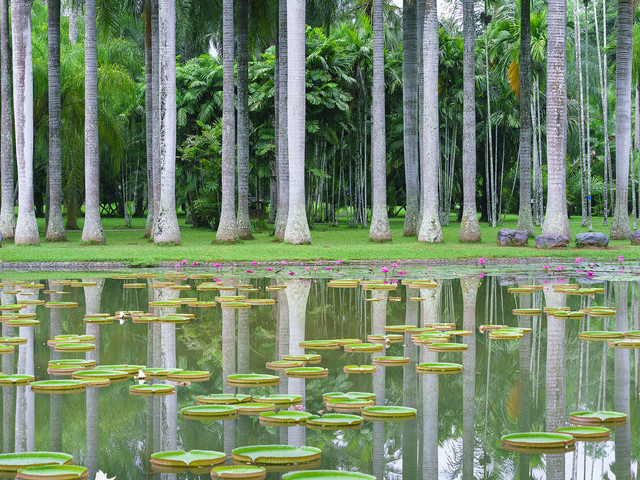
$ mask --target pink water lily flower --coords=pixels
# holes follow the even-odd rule
[[[188,260],[184,259],[183,259],[181,263],[183,264],[187,264],[188,262]]]
[[[588,277],[593,277],[595,272],[591,271],[588,271],[587,274]]]
[[[549,265],[543,265],[542,268],[547,271],[551,268],[550,267]]]
[[[577,264],[582,262],[584,259],[583,257],[579,257],[575,259],[575,263]]]
[[[284,260],[283,260],[279,263],[282,265],[286,265],[288,263]]]
[[[389,272],[389,268],[385,267],[382,267],[381,270],[382,273],[387,273]]]
[[[327,267],[326,268],[327,271],[331,271],[332,269],[333,268],[329,266]]]
[[[174,267],[176,268],[178,268],[182,265],[178,264],[175,264]]]
[[[221,267],[221,264],[220,263],[216,263],[215,262],[214,267]]]
[[[254,261],[251,262],[251,264],[255,266],[255,264],[256,266],[258,262],[254,260]]]
[[[338,260],[335,262],[339,265],[345,262],[343,261],[345,260]]]
[[[247,270],[246,273],[253,274],[251,273],[255,273],[251,270]]]
[[[272,267],[268,267],[266,270],[270,272],[274,270],[273,269]]]
[[[290,270],[289,275],[293,276],[294,274],[295,276],[295,272],[291,271]]]
[[[485,258],[482,258],[482,257],[478,259],[479,264],[483,267],[485,266],[486,262]]]
[[[318,267],[314,267],[313,270],[315,272],[317,272],[318,269],[316,268]]]
[[[305,267],[305,271],[309,271],[310,269],[310,267]]]
[[[192,266],[196,266],[199,265],[199,262],[194,262],[193,261]]]
[[[618,258],[619,263],[620,262],[623,262],[624,258],[623,254],[622,256],[621,254]]]

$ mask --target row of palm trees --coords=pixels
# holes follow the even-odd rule
[[[403,0],[403,34],[404,158],[406,189],[405,235],[416,235],[421,242],[442,242],[439,205],[440,123],[438,107],[439,51],[437,0]],[[147,235],[157,243],[180,243],[175,197],[176,115],[176,4],[168,0],[144,0],[146,87],[146,123],[148,203]],[[31,0],[11,0],[12,43],[8,34],[9,0],[0,0],[0,67],[2,172],[12,170],[13,146],[10,117],[13,109],[19,198],[17,224],[13,215],[13,175],[2,174],[2,205],[0,213],[0,230],[6,238],[15,237],[16,244],[40,242],[35,218],[33,194],[33,76],[30,16]],[[311,241],[305,205],[305,1],[278,0],[275,83],[275,127],[277,195],[275,237],[290,243],[303,244]],[[249,218],[248,23],[249,0],[222,0],[223,109],[222,120],[222,203],[216,241],[226,243],[252,236]],[[547,139],[548,193],[543,232],[570,235],[566,198],[567,88],[566,55],[566,0],[550,0],[548,7],[547,92]],[[392,240],[388,217],[385,118],[385,0],[370,0],[373,29],[373,71],[371,111],[372,194],[370,240],[378,242]],[[105,239],[100,216],[96,0],[85,0],[85,134],[84,141],[85,207],[83,242],[102,243]],[[631,0],[620,0],[618,19],[616,121],[616,206],[611,233],[613,238],[627,238],[630,234],[627,205],[629,162],[631,147],[631,75],[633,6]],[[476,131],[474,0],[463,0],[463,160],[461,241],[474,242],[481,240],[476,203]],[[62,216],[60,80],[60,0],[48,1],[49,51],[49,199],[46,237],[52,241],[66,240]],[[520,1],[520,197],[519,228],[534,233],[531,205],[531,69],[529,0]],[[13,96],[4,93],[11,91],[9,57],[13,66]],[[72,17],[78,2],[71,4]],[[237,94],[235,74],[237,52]]]

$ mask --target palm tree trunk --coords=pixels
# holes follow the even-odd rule
[[[62,170],[61,129],[61,77],[60,54],[60,0],[48,0],[48,72],[49,130],[49,189],[48,222],[46,234],[47,241],[66,241],[66,236],[62,211]]]
[[[278,35],[278,75],[279,81],[277,86],[278,90],[278,124],[276,134],[279,140],[277,167],[278,182],[277,207],[275,226],[275,237],[280,240],[284,240],[289,208],[289,170],[287,118],[288,114],[288,51],[287,18],[287,0],[279,0]]]
[[[423,215],[418,240],[422,242],[438,243],[443,241],[442,232],[439,215],[438,182],[438,172],[440,160],[439,133],[438,87],[439,38],[438,34],[437,0],[426,0],[425,15],[422,47],[423,51],[424,91],[422,111],[423,139],[423,145],[421,153],[421,181],[422,205]]]
[[[14,173],[12,100],[11,81],[11,38],[9,32],[9,0],[0,0],[0,170],[1,174],[0,231],[5,240],[14,238],[15,227],[16,223],[14,203]]]
[[[418,165],[419,159],[418,108],[419,95],[418,42],[417,15],[416,0],[404,0],[403,7],[403,107],[404,147],[406,211],[404,225],[404,236],[417,236],[418,231],[419,219]]]
[[[31,25],[31,0],[11,0],[12,22],[13,54],[13,80],[14,112],[16,125],[15,132],[16,152],[18,171],[18,215],[15,233],[15,243],[20,244],[39,244],[39,236],[34,207],[33,182],[33,140],[34,136],[33,109],[33,83]]]
[[[160,83],[160,57],[159,20],[159,7],[158,0],[151,0],[151,46],[152,68],[151,67],[152,79],[152,134],[153,140],[152,145],[153,173],[153,201],[154,221],[151,236],[152,240],[158,218],[158,214],[160,210],[161,178],[161,167],[160,132],[160,103],[159,99]]]
[[[69,5],[70,12],[69,15],[69,37],[70,41],[74,46],[77,42],[78,38],[78,27],[79,19],[81,16],[81,12],[82,8],[79,0],[75,1],[74,0],[70,0]]]
[[[585,3],[585,57],[586,61],[585,66],[585,110],[586,119],[585,123],[586,133],[586,175],[586,184],[587,190],[586,195],[587,207],[588,227],[590,232],[593,231],[592,220],[592,206],[591,183],[591,148],[590,125],[590,105],[589,72],[589,37],[588,14],[588,8]]]
[[[543,233],[556,234],[571,236],[567,210],[566,193],[566,149],[567,127],[567,95],[566,72],[566,21],[567,13],[566,0],[548,0],[548,35],[547,58],[547,143],[548,187],[546,216],[542,228]]]
[[[234,242],[238,239],[235,210],[235,108],[234,69],[235,65],[234,58],[234,11],[233,0],[223,0],[223,44],[222,48],[223,62],[223,84],[222,147],[222,189],[221,214],[216,236],[217,242]]]
[[[533,237],[535,233],[531,205],[531,152],[532,148],[531,117],[531,58],[530,5],[530,0],[521,0],[520,5],[520,132],[519,154],[520,168],[520,200],[517,230],[527,230],[529,237]]]
[[[153,60],[152,49],[151,0],[145,0],[144,11],[144,17],[145,35],[144,39],[145,57],[145,122],[146,144],[147,174],[147,219],[145,227],[145,238],[149,238],[152,236],[154,220],[154,184],[153,129],[153,100],[154,96],[153,83]]]
[[[476,205],[476,134],[475,101],[475,33],[474,6],[472,0],[463,0],[463,33],[464,37],[463,62],[463,157],[462,161],[463,173],[463,213],[459,235],[460,242],[479,242],[481,237]],[[498,205],[493,205],[494,209]]]
[[[372,213],[369,240],[376,242],[391,241],[391,232],[388,218],[387,207],[386,182],[386,148],[385,103],[384,47],[384,28],[383,21],[382,0],[374,0],[372,13],[373,33],[373,75],[372,98]]]
[[[616,201],[611,230],[611,239],[625,239],[630,237],[631,233],[629,224],[628,199],[629,160],[631,148],[631,93],[633,38],[632,26],[633,22],[633,0],[619,0],[618,9],[616,63],[616,168]]]
[[[252,239],[252,231],[249,213],[249,133],[250,135],[248,96],[248,0],[237,0],[237,13],[238,17],[237,28],[237,42],[238,54],[237,69],[238,77],[237,81],[238,103],[237,135],[238,177],[238,209],[237,222],[238,236],[243,239]]]
[[[158,102],[160,120],[157,143],[161,146],[157,164],[160,171],[160,196],[159,209],[154,230],[154,242],[179,244],[181,240],[175,205],[175,167],[176,145],[176,116],[177,112],[176,95],[175,29],[176,18],[175,1],[169,0],[160,0],[158,4],[158,36],[160,40],[159,51],[159,77]]]
[[[305,136],[306,123],[305,72],[305,3],[297,0],[287,0],[287,36],[288,68],[287,72],[288,80],[287,116],[289,175],[289,207],[284,238],[285,242],[296,244],[311,244],[311,238],[307,218],[305,204]]]
[[[585,136],[584,95],[582,73],[581,37],[579,15],[579,2],[576,0],[573,5],[574,28],[575,58],[575,62],[577,73],[577,98],[579,113],[580,172],[581,184],[581,204],[582,226],[587,226],[586,177],[586,163]]]
[[[105,238],[100,217],[100,201],[99,194],[100,190],[99,175],[99,133],[98,129],[97,64],[96,0],[87,0],[85,15],[85,218],[82,236],[82,242],[104,243]]]

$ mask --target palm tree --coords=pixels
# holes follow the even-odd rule
[[[39,236],[34,207],[33,182],[33,137],[34,126],[33,119],[33,72],[31,30],[31,0],[11,0],[12,22],[13,54],[12,60],[13,68],[13,86],[15,127],[15,140],[18,171],[18,214],[15,232],[15,242],[19,244],[39,244]]]
[[[532,214],[531,201],[531,110],[531,49],[530,12],[530,0],[521,0],[520,5],[520,131],[519,153],[520,171],[520,202],[518,218],[518,230],[526,230],[529,236],[533,237],[535,233]]]
[[[238,51],[237,68],[238,116],[237,123],[238,191],[237,233],[241,239],[252,239],[252,232],[249,214],[249,122],[248,89],[249,85],[248,70],[248,0],[237,0],[237,13],[238,17],[237,28],[237,47]]]
[[[0,233],[6,239],[13,239],[16,225],[14,203],[14,171],[13,148],[13,127],[11,89],[11,38],[9,32],[9,0],[0,0],[0,166],[1,178],[0,223]]]
[[[438,243],[443,241],[439,212],[438,183],[438,174],[440,154],[439,137],[438,82],[439,40],[437,10],[437,0],[426,0],[423,40],[423,44],[424,104],[422,108],[423,142],[421,157],[422,208],[423,212],[421,225],[418,240],[422,242]]]
[[[567,210],[566,193],[566,150],[567,128],[567,91],[566,68],[566,0],[549,0],[548,5],[547,77],[547,147],[548,183],[547,208],[542,230],[546,234],[559,234],[571,237]]]
[[[151,65],[152,79],[151,83],[152,97],[152,132],[153,144],[152,148],[153,170],[153,198],[154,220],[151,238],[153,238],[160,209],[161,179],[161,154],[159,137],[160,133],[160,104],[159,100],[160,80],[159,72],[160,66],[159,11],[159,0],[151,0]]]
[[[633,45],[633,0],[619,0],[618,6],[616,69],[616,204],[611,229],[611,239],[622,239],[629,238],[631,234],[629,225],[628,198],[629,162],[631,150],[631,89]]]
[[[96,17],[96,0],[87,0],[85,6],[85,133],[85,218],[82,236],[82,242],[104,243],[105,238],[100,215],[99,155],[98,107],[97,90],[97,40]]]
[[[160,40],[159,51],[159,75],[158,105],[160,121],[157,142],[160,146],[160,154],[157,158],[160,171],[160,196],[159,209],[153,235],[154,243],[166,243],[179,244],[181,240],[175,205],[175,170],[177,114],[176,93],[175,31],[176,16],[174,0],[159,0],[158,5],[158,36]]]
[[[234,11],[233,0],[223,0],[223,15],[222,19],[223,27],[222,53],[223,61],[223,102],[222,125],[222,188],[221,213],[216,238],[218,242],[233,242],[237,240],[237,231],[235,209],[235,120],[234,69],[235,65],[234,58]]]
[[[298,0],[287,0],[287,35],[288,69],[287,73],[288,81],[287,107],[289,178],[289,207],[284,240],[289,243],[296,244],[310,244],[311,238],[306,214],[305,191],[305,131],[306,127],[305,68],[305,3]]]
[[[474,4],[473,0],[463,0],[463,34],[464,38],[463,61],[463,172],[463,213],[459,235],[460,242],[479,242],[481,238],[476,206],[476,129],[475,106],[475,39]]]
[[[402,17],[403,21],[403,58],[402,62],[403,68],[403,108],[404,146],[406,209],[404,231],[404,236],[417,236],[419,215],[418,167],[419,157],[418,114],[419,83],[418,27],[416,0],[404,0]]]
[[[391,240],[391,232],[388,218],[386,188],[386,139],[385,116],[385,88],[384,65],[384,28],[383,21],[382,0],[373,0],[372,18],[373,30],[373,75],[372,100],[372,213],[369,237],[370,241],[382,242]]]
[[[48,0],[48,49],[49,61],[48,65],[49,115],[49,202],[48,221],[46,235],[47,241],[66,241],[66,236],[62,211],[62,157],[61,134],[61,77],[60,54],[60,13],[61,7],[60,0]]]
[[[288,52],[287,29],[287,0],[279,0],[277,57],[278,77],[278,114],[276,135],[278,140],[277,162],[277,208],[275,224],[275,237],[280,240],[284,240],[289,208],[289,172],[288,139],[287,121],[288,113]]]
[[[144,25],[145,29],[144,34],[145,68],[145,119],[147,174],[147,219],[145,229],[145,238],[150,238],[152,234],[155,214],[154,213],[154,167],[153,147],[154,143],[153,132],[153,101],[154,97],[153,82],[152,28],[151,0],[145,0],[144,9]]]
[[[69,10],[69,39],[72,44],[76,44],[78,37],[78,27],[79,19],[82,15],[82,11],[81,0],[69,0],[68,4]]]

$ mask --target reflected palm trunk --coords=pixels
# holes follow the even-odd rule
[[[250,309],[242,309],[238,311],[237,331],[238,343],[238,373],[250,373],[250,345],[249,340],[250,336],[249,317]]]
[[[85,467],[88,469],[90,478],[94,478],[98,470],[99,458],[99,396],[100,388],[86,388],[86,450]]]
[[[373,422],[373,474],[380,480],[384,479],[385,455],[385,422]],[[372,313],[371,334],[384,334],[387,321],[387,313],[388,291],[381,291],[375,290],[371,292],[373,298],[382,300],[371,302],[372,308]],[[378,366],[376,372],[372,374],[373,386],[373,392],[376,396],[376,404],[384,407],[386,400],[386,367]],[[378,354],[373,354],[373,356],[378,356]]]
[[[14,432],[15,434],[15,403],[16,389],[13,387],[2,387],[3,395],[3,452],[10,452],[14,449],[15,443]],[[6,375],[10,375],[14,373],[14,368],[15,364],[14,357],[15,354],[2,355],[2,373]],[[0,301],[2,305],[16,304],[15,294],[6,294],[5,291],[12,287],[5,286],[0,297]],[[2,336],[15,336],[15,327],[7,327],[3,322],[2,327]]]
[[[519,360],[519,393],[518,416],[519,431],[523,432],[527,432],[531,430],[530,423],[530,406],[531,374],[530,370],[531,360],[531,340],[532,334],[526,334],[520,339]],[[525,454],[519,454],[519,475],[522,480],[530,478],[529,469],[530,456]],[[532,295],[527,294],[520,297],[520,303],[519,308],[532,308]],[[531,328],[532,321],[530,317],[518,316],[518,327],[523,328]]]
[[[438,420],[439,400],[438,396],[439,386],[439,380],[438,375],[426,374],[422,375],[422,408],[423,412],[422,463],[422,480],[437,480],[439,472],[438,465]],[[422,357],[421,362],[438,362],[438,354],[434,352],[430,352],[425,348],[421,349]]]
[[[468,349],[463,354],[463,460],[462,465],[463,479],[474,479],[475,437],[475,424],[476,354],[476,338],[475,334],[463,337]],[[463,306],[463,329],[476,332],[476,303],[480,280],[477,276],[461,277],[461,283]]]
[[[564,424],[566,416],[566,382],[565,359],[565,320],[557,318],[547,314],[547,344],[546,367],[546,402],[545,406],[546,418],[546,430],[550,432]],[[546,471],[548,479],[565,479],[565,455],[546,455]],[[566,294],[555,292],[547,287],[544,292],[546,305],[550,307],[564,307],[566,303]]]
[[[277,324],[277,342],[276,359],[279,360],[285,355],[289,354],[289,333],[290,329],[289,322],[287,293],[286,295],[286,289],[277,292],[277,304],[276,308]],[[283,371],[278,371],[280,382],[278,389],[279,394],[288,394],[288,378]],[[279,428],[279,443],[284,445],[288,444],[288,428]]]
[[[16,390],[15,440],[15,452],[22,452],[33,451],[35,443],[35,400],[34,395],[29,386],[18,386]],[[34,327],[20,327],[18,330],[18,336],[27,338],[27,343],[18,347],[18,355],[17,374],[25,374],[34,375],[34,342],[35,338]],[[37,299],[38,296],[18,294],[17,301]],[[20,311],[22,313],[36,313],[36,305],[30,305]]]
[[[630,480],[632,476],[631,469],[630,400],[631,377],[630,366],[630,350],[621,348],[614,348],[615,357],[614,372],[615,391],[614,404],[615,411],[627,414],[628,418],[624,426],[616,427],[614,440],[615,450],[615,478],[622,480]],[[616,331],[628,332],[629,326],[627,307],[628,297],[628,282],[615,282]]]
[[[426,300],[419,302],[421,305],[422,321],[422,326],[441,322],[440,321],[440,303],[442,287],[442,281],[437,281],[437,288],[421,289],[421,297]]]
[[[86,314],[94,314],[102,312],[100,308],[105,279],[83,279],[83,282],[97,282],[97,286],[84,287],[85,303],[86,307],[85,310]],[[98,366],[100,363],[100,324],[93,324],[87,323],[85,331],[87,335],[91,335],[95,336],[95,350],[91,352],[86,352],[86,359],[95,361]]]
[[[410,359],[410,366],[403,369],[403,405],[413,408],[417,408],[418,404],[418,387],[417,374],[414,366],[419,362],[419,349],[410,340],[411,335],[405,335],[405,339],[404,356]],[[402,471],[404,478],[415,478],[417,475],[417,470],[418,454],[417,450],[418,440],[416,422],[403,422],[402,445]],[[407,288],[406,299],[405,325],[411,325],[418,326],[419,309],[418,302],[413,302],[409,299],[418,295],[418,290]]]
[[[235,393],[234,387],[227,386],[226,381],[227,376],[234,374],[237,370],[236,363],[236,309],[222,309],[222,363],[223,393]],[[223,421],[224,441],[224,453],[230,457],[232,451],[235,447],[235,430],[234,421]],[[235,290],[228,292],[229,295],[235,295]]]
[[[51,451],[62,451],[62,395],[50,395],[50,447]],[[45,309],[49,316],[49,337],[54,339],[56,335],[62,334],[62,315],[63,309]],[[56,360],[62,358],[62,354],[50,348],[50,360]],[[51,293],[50,300],[55,302],[62,301],[62,295]],[[62,288],[52,284],[53,282],[49,281],[48,289],[52,291],[56,290],[61,292]]]

